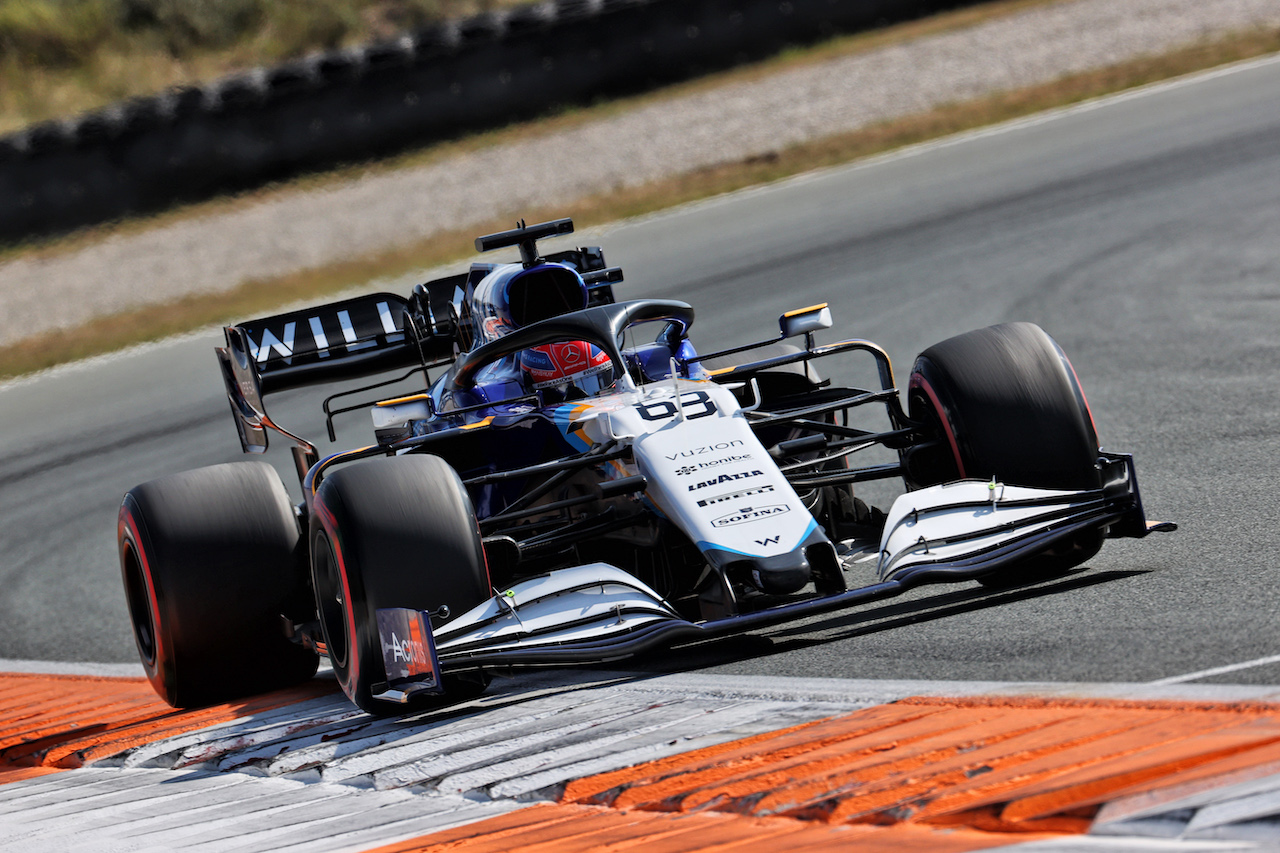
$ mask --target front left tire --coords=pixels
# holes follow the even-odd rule
[[[359,708],[377,715],[401,714],[435,702],[467,699],[483,690],[488,679],[480,672],[445,678],[445,700],[425,699],[407,706],[376,698],[376,686],[386,681],[376,613],[379,608],[406,608],[435,613],[433,628],[489,599],[491,590],[481,537],[471,501],[456,472],[438,456],[406,455],[353,464],[326,476],[316,493],[310,533],[313,584],[329,659],[345,693]]]

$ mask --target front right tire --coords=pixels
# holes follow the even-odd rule
[[[913,368],[908,389],[908,409],[911,419],[925,422],[937,439],[936,444],[908,461],[908,478],[914,486],[927,486],[963,478],[996,479],[1007,484],[1047,489],[1092,490],[1102,488],[1098,442],[1092,416],[1073,367],[1058,344],[1041,328],[1031,323],[1009,323],[972,331],[935,344],[920,354]],[[1093,557],[1102,546],[1104,531],[1090,530],[1021,563],[978,578],[983,585],[1000,588],[1052,578]]]

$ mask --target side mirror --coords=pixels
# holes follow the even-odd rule
[[[789,338],[804,334],[810,334],[817,330],[830,328],[834,323],[827,302],[816,305],[784,313],[779,318],[779,324],[783,338]]]

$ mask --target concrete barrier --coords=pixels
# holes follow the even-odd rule
[[[17,241],[251,187],[302,172],[370,158],[612,96],[626,95],[773,54],[782,48],[983,1],[979,0],[559,0],[442,24],[389,42],[316,55],[272,68],[260,68],[197,88],[174,89],[157,96],[131,100],[66,121],[47,122],[0,139],[0,241]]]

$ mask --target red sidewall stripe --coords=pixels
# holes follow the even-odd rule
[[[148,671],[149,677],[153,682],[160,677],[163,664],[168,658],[168,650],[161,624],[159,603],[154,580],[146,551],[141,544],[142,538],[132,512],[126,504],[120,511],[119,529],[126,534],[123,538],[125,546],[130,546],[141,568],[145,584],[149,607],[154,651],[154,665],[148,667],[144,660],[143,665]]]
[[[960,478],[964,480],[967,476],[958,446],[958,442],[946,413],[936,393],[927,380],[921,374],[915,373],[911,378],[908,388],[919,388],[927,395],[938,416],[941,425],[952,451]]]

